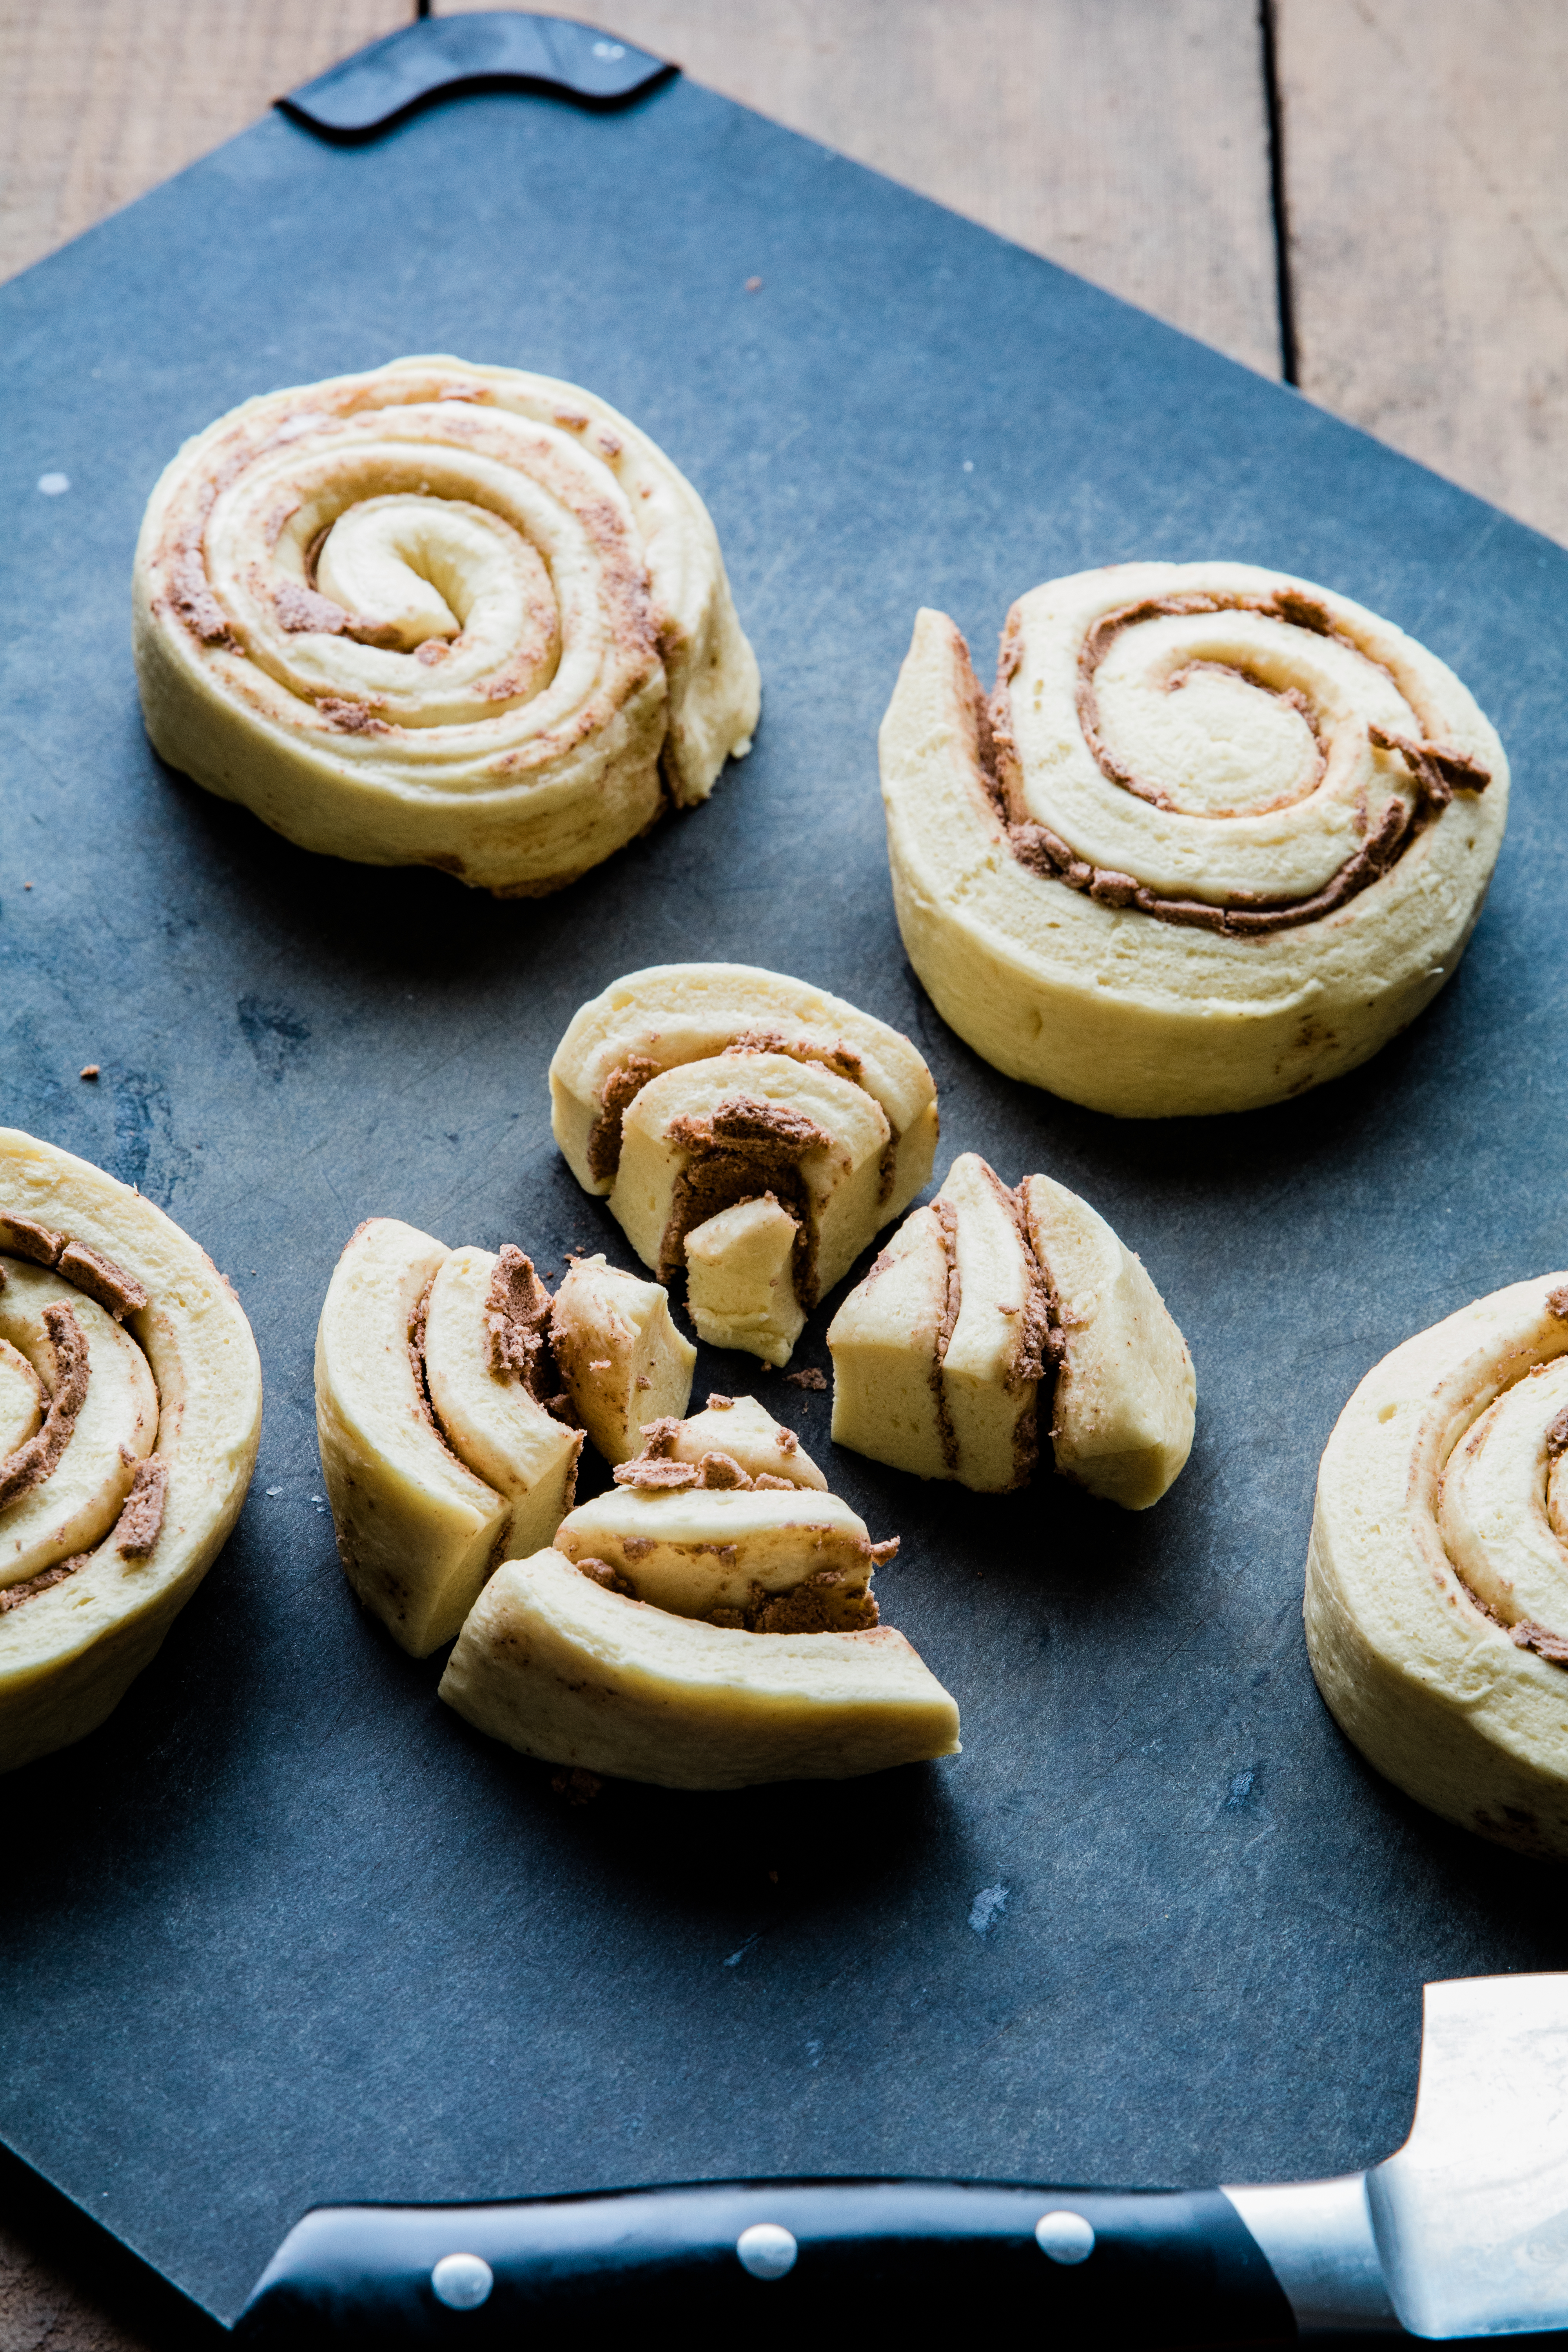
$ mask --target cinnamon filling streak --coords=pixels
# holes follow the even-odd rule
[[[647,1084],[663,1074],[663,1066],[645,1055],[632,1053],[608,1075],[600,1090],[600,1110],[590,1132],[586,1155],[591,1174],[599,1181],[612,1181],[619,1170],[625,1113]],[[725,1055],[774,1054],[804,1064],[815,1064],[866,1091],[863,1059],[838,1039],[832,1045],[792,1036],[783,1031],[750,1031],[719,1049]],[[879,1168],[879,1202],[890,1198],[896,1176],[900,1133],[889,1118],[889,1136]]]
[[[1010,729],[1009,688],[1023,657],[1021,633],[1015,615],[1005,632],[995,692],[988,705],[969,667],[981,782],[1001,819],[1010,852],[1031,872],[1076,890],[1111,908],[1130,908],[1169,923],[1238,937],[1261,935],[1313,922],[1339,908],[1390,871],[1426,824],[1460,792],[1480,793],[1490,781],[1489,772],[1461,752],[1369,725],[1370,741],[1402,760],[1416,786],[1413,805],[1393,802],[1375,831],[1324,886],[1305,898],[1289,899],[1237,892],[1218,902],[1163,896],[1124,872],[1095,866],[1050,829],[1023,815],[1022,770]],[[1381,670],[1383,667],[1313,599],[1288,590],[1268,596],[1190,593],[1148,600],[1103,614],[1087,633],[1080,651],[1076,701],[1084,740],[1106,779],[1162,810],[1174,807],[1168,795],[1132,772],[1109,751],[1100,730],[1095,674],[1115,641],[1128,628],[1157,618],[1232,611],[1251,611],[1342,644]],[[1280,695],[1300,712],[1324,755],[1316,714],[1299,689]],[[1238,668],[1235,672],[1261,691],[1281,693]]]
[[[685,1235],[723,1210],[770,1192],[797,1223],[791,1273],[798,1300],[808,1312],[816,1301],[816,1235],[813,1203],[798,1162],[812,1151],[831,1147],[832,1136],[809,1117],[776,1102],[737,1096],[718,1105],[710,1117],[681,1116],[669,1123],[668,1139],[689,1155],[675,1184],[670,1215],[659,1245],[658,1277],[665,1283],[685,1264]]]

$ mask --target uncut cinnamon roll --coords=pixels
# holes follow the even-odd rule
[[[89,1162],[18,1130],[0,1130],[0,1769],[9,1769],[78,1740],[101,1724],[150,1659],[223,1545],[244,1500],[257,1453],[261,1411],[260,1367],[247,1321],[231,1290],[198,1245],[152,1203]]]
[[[881,772],[898,919],[910,960],[942,1016],[995,1067],[1114,1115],[1150,1117],[1246,1109],[1296,1095],[1361,1063],[1412,1020],[1450,975],[1476,921],[1503,834],[1510,776],[1500,742],[1470,695],[1446,665],[1391,624],[1331,591],[1244,564],[1112,566],[1049,583],[1021,598],[1008,616],[994,698],[981,695],[962,635],[943,614],[922,611],[880,734]]]
[[[437,356],[251,399],[184,445],[153,490],[138,543],[134,580],[135,654],[146,728],[161,757],[304,847],[372,864],[431,864],[500,896],[538,896],[561,888],[644,831],[668,803],[689,807],[708,796],[726,759],[748,751],[761,706],[757,666],[736,617],[712,522],[697,493],[649,438],[595,394],[554,379]]]
[[[1422,1803],[1461,1825],[1526,1853],[1568,1860],[1568,1273],[1518,1283],[1480,1299],[1397,1348],[1367,1373],[1342,1412],[1321,1458],[1307,1568],[1305,1617],[1308,1648],[1320,1689],[1341,1727],[1377,1769]]]

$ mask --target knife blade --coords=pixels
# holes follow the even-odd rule
[[[1401,2334],[1438,2341],[1568,2329],[1568,1973],[1466,1979],[1426,1986],[1416,2116],[1405,2146],[1369,2170],[1325,2181],[1194,2190],[1117,2191],[957,2181],[798,2179],[695,2185],[479,2205],[321,2207],[290,2231],[237,2322],[236,2335],[252,2347],[423,2345],[594,2344],[629,2326],[736,2326],[751,2346],[858,2341],[868,2328],[907,2327],[920,2342],[1004,2316],[1045,2326],[1057,2342],[1115,2346],[1269,2344],[1315,2336]]]

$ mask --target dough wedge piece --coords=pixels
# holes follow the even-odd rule
[[[584,1433],[569,1427],[545,1409],[505,1355],[504,1337],[490,1329],[502,1260],[487,1250],[467,1245],[448,1253],[431,1281],[425,1324],[425,1371],[429,1398],[447,1443],[468,1467],[510,1507],[500,1541],[506,1557],[526,1557],[550,1541],[573,1500]],[[547,1315],[549,1299],[534,1280]]]
[[[711,1396],[702,1412],[665,1425],[645,1431],[646,1451],[654,1457],[700,1465],[709,1454],[720,1454],[731,1460],[748,1478],[782,1478],[799,1487],[826,1492],[826,1479],[791,1430],[778,1423],[754,1397],[745,1396],[731,1399]]]
[[[952,1236],[933,1207],[912,1212],[838,1309],[826,1336],[835,1366],[831,1432],[833,1442],[922,1478],[958,1476],[957,1447],[943,1392],[941,1366],[951,1328]]]
[[[573,1561],[601,1560],[636,1597],[673,1613],[722,1622],[742,1622],[758,1632],[810,1632],[821,1626],[855,1628],[878,1622],[868,1586],[875,1568],[896,1551],[897,1542],[873,1547],[865,1522],[839,1497],[805,1489],[736,1489],[694,1486],[679,1490],[624,1485],[579,1507],[562,1522],[554,1545]]]
[[[1005,1491],[1026,1482],[1035,1465],[1038,1420],[1048,1410],[1055,1466],[1093,1493],[1133,1510],[1148,1507],[1168,1489],[1191,1452],[1196,1387],[1185,1343],[1142,1266],[1089,1203],[1046,1177],[1030,1177],[1010,1192],[977,1154],[956,1160],[931,1209],[915,1213],[839,1309],[827,1335],[835,1366],[834,1440],[921,1476],[954,1478],[978,1491]]]
[[[575,1261],[557,1293],[551,1318],[551,1340],[566,1392],[595,1447],[613,1466],[640,1452],[645,1426],[654,1420],[685,1414],[697,1352],[674,1326],[665,1288],[611,1266],[602,1254]]]
[[[603,1589],[553,1550],[501,1566],[469,1616],[441,1679],[440,1696],[477,1727],[530,1757],[671,1788],[720,1790],[789,1779],[849,1779],[900,1764],[959,1753],[958,1708],[904,1638],[888,1627],[847,1633],[762,1635],[693,1622]]]
[[[438,1241],[395,1219],[375,1218],[359,1226],[335,1267],[318,1325],[315,1366],[318,1440],[343,1571],[361,1601],[409,1654],[421,1657],[457,1633],[485,1580],[511,1517],[508,1503],[450,1451],[431,1416],[415,1349],[424,1336],[416,1327],[426,1292],[451,1253]]]
[[[1037,1399],[1049,1321],[1047,1282],[1021,1226],[1018,1201],[978,1154],[968,1153],[955,1160],[936,1199],[937,1214],[950,1217],[953,1233],[952,1278],[957,1307],[942,1360],[941,1385],[963,1483],[980,1491],[1005,1491],[1027,1483],[1037,1459]]]
[[[1568,1861],[1568,1545],[1561,1469],[1568,1437],[1568,1273],[1553,1272],[1486,1296],[1398,1346],[1369,1371],[1342,1411],[1321,1457],[1308,1559],[1304,1611],[1308,1652],[1321,1692],[1341,1727],[1379,1773],[1443,1817],[1530,1856]]]
[[[0,1591],[22,1583],[61,1560],[89,1550],[115,1527],[140,1463],[153,1451],[159,1424],[159,1397],[147,1360],[133,1338],[98,1304],[52,1270],[15,1258],[0,1258],[0,1335],[20,1351],[51,1399],[58,1393],[61,1375],[58,1350],[46,1321],[46,1308],[67,1307],[75,1328],[66,1344],[80,1339],[86,1391],[72,1418],[68,1441],[48,1475],[17,1493],[0,1514]]]
[[[93,1165],[18,1129],[0,1129],[0,1240],[32,1263],[24,1270],[50,1264],[76,1295],[64,1302],[82,1327],[110,1300],[105,1319],[116,1328],[113,1360],[142,1412],[151,1389],[157,1412],[154,1451],[142,1450],[117,1515],[91,1549],[0,1591],[0,1769],[11,1769],[86,1737],[106,1718],[136,1675],[151,1662],[174,1620],[216,1558],[240,1510],[254,1466],[261,1417],[261,1373],[249,1326],[237,1298],[200,1246],[152,1203]],[[146,1375],[127,1372],[117,1353],[122,1339],[141,1353]]]
[[[689,1311],[700,1339],[709,1345],[750,1352],[778,1368],[786,1364],[806,1319],[796,1297],[792,1271],[801,1234],[800,1223],[769,1194],[738,1202],[688,1231],[685,1239]]]
[[[1146,1270],[1089,1203],[1049,1178],[1036,1174],[1019,1187],[1035,1255],[1049,1271],[1061,1339],[1051,1434],[1056,1467],[1092,1493],[1134,1511],[1149,1508],[1170,1488],[1189,1458],[1195,1425],[1196,1377],[1184,1339]]]

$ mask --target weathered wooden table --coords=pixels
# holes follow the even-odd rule
[[[1556,165],[1568,125],[1568,16],[1554,0],[602,0],[610,28],[682,64],[689,74],[1045,254],[1303,393],[1555,537],[1568,541],[1568,187]],[[410,16],[414,0],[273,0],[262,10],[207,0],[0,0],[0,278],[19,270],[256,118],[276,95]],[[145,2339],[126,2330],[117,2283],[94,2277],[0,2184],[0,2352],[122,2352]]]

